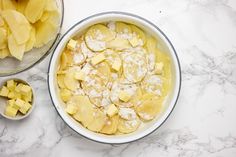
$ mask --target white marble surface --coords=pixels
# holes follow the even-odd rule
[[[236,36],[236,0],[230,0],[128,0],[101,0],[97,1],[93,0],[65,0],[65,19],[62,34],[76,22],[92,14],[100,12],[114,10],[125,11],[137,14],[146,18],[153,22],[162,29],[171,40],[177,51],[181,62],[183,78],[181,95],[174,111],[164,125],[154,133],[143,139],[129,144],[117,145],[109,145],[96,143],[88,140],[75,133],[69,128],[65,124],[57,114],[50,100],[46,81],[49,56],[42,62],[26,72],[17,75],[17,77],[25,78],[33,84],[37,94],[37,106],[30,117],[19,122],[9,121],[1,117],[0,120],[0,157],[11,157],[15,156],[38,157],[44,156],[51,157],[75,156],[98,157],[102,156],[107,157],[111,156],[118,157],[130,157],[134,156],[141,157],[155,156],[166,157],[236,157]]]

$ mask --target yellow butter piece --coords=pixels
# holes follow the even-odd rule
[[[21,108],[15,104],[15,100],[13,99],[11,99],[7,101],[7,105],[8,105],[18,110]]]
[[[21,108],[19,110],[22,114],[26,114],[30,109],[32,106],[30,103],[26,102],[25,102]]]
[[[101,53],[102,54],[99,54],[93,57],[91,60],[92,65],[95,65],[105,60],[105,55]]]
[[[67,45],[67,48],[70,50],[75,51],[77,47],[77,41],[72,39],[70,39]]]
[[[135,35],[135,37],[133,37],[130,39],[128,39],[130,43],[132,46],[133,47],[138,47],[136,46],[140,45],[139,37],[138,39]]]
[[[16,92],[20,92],[21,91],[21,87],[25,84],[20,83],[16,86],[15,90]]]
[[[71,115],[76,113],[78,109],[76,106],[77,105],[72,104],[68,104],[66,108],[66,112],[69,114],[71,114]]]
[[[13,91],[15,89],[16,85],[14,81],[15,80],[8,80],[7,83],[7,88],[11,91]]]
[[[22,85],[20,89],[20,92],[25,95],[30,92],[31,92],[31,87],[27,85]]]
[[[121,67],[121,63],[122,65],[120,58],[119,60],[115,60],[113,64],[112,65],[112,69],[117,70],[115,71],[119,71]]]
[[[0,92],[0,96],[2,96],[7,97],[9,92],[9,89],[5,86],[3,86]]]
[[[79,72],[75,72],[74,76],[75,78],[76,79],[82,81],[85,79],[85,73],[81,71],[77,71]]]
[[[156,63],[155,66],[155,73],[158,74],[162,74],[164,65],[163,62],[158,62],[160,63]]]
[[[15,102],[15,106],[16,105],[21,108],[24,106],[25,102],[26,101],[21,100],[23,99],[17,98]]]
[[[5,113],[3,113],[7,116],[11,117],[15,117],[17,113],[18,110],[14,108],[13,107],[8,105],[5,109]]]
[[[131,96],[129,93],[125,91],[121,91],[119,94],[119,99],[125,102],[128,102],[130,100]]]
[[[106,112],[109,117],[111,117],[117,114],[118,112],[118,111],[117,107],[113,104],[109,105],[109,106]]]
[[[25,95],[22,95],[22,99],[26,102],[31,102],[32,100],[32,91],[31,91]]]
[[[8,98],[12,99],[15,98],[15,92],[14,91],[10,91],[8,94]]]

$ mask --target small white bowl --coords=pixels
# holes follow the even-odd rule
[[[20,120],[25,118],[29,116],[34,108],[35,106],[35,95],[34,91],[32,87],[29,83],[24,80],[17,78],[10,78],[8,79],[7,79],[2,82],[1,83],[0,88],[2,88],[2,86],[6,85],[7,81],[9,80],[13,80],[17,82],[25,84],[30,86],[32,90],[32,107],[30,109],[25,115],[21,114],[18,113],[16,116],[17,117],[10,117],[4,114],[7,103],[8,98],[2,97],[1,95],[0,100],[0,114],[4,117],[11,120]]]
[[[145,19],[136,15],[120,12],[107,12],[94,15],[84,19],[73,26],[64,34],[56,47],[50,61],[48,79],[49,90],[52,101],[58,113],[68,126],[78,133],[91,140],[103,143],[115,144],[131,142],[141,138],[151,133],[163,124],[168,117],[172,111],[177,101],[179,95],[181,84],[181,73],[179,61],[175,50],[173,46],[169,40],[166,36],[157,26]],[[168,54],[171,60],[172,72],[172,81],[173,86],[164,104],[165,105],[164,110],[159,117],[146,124],[133,133],[122,135],[105,135],[97,133],[90,131],[77,122],[70,116],[65,112],[63,103],[60,98],[58,94],[58,88],[56,80],[56,72],[59,61],[60,56],[67,43],[69,39],[77,35],[81,35],[88,27],[98,23],[107,22],[109,21],[121,21],[132,24],[136,25],[152,35],[157,38],[159,42],[162,47],[161,49]]]

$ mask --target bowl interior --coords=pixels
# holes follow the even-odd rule
[[[40,48],[34,48],[28,52],[25,53],[23,58],[22,61],[18,61],[17,59],[11,57],[3,58],[5,59],[0,59],[0,76],[6,76],[18,73],[27,69],[31,67],[43,59],[52,49],[54,45],[58,39],[59,35],[63,20],[64,12],[64,5],[63,0],[56,0],[58,8],[59,8],[60,16],[59,26],[57,30],[57,33],[53,36],[53,40],[52,40],[42,47]]]
[[[180,69],[177,56],[173,47],[169,41],[166,37],[158,28],[147,21],[137,16],[124,13],[113,13],[104,13],[93,16],[81,21],[75,25],[63,36],[61,40],[57,46],[53,55],[51,59],[49,70],[49,89],[51,96],[53,102],[59,114],[66,123],[74,130],[84,136],[88,138],[99,142],[108,143],[123,143],[133,141],[137,139],[141,138],[145,136],[153,131],[161,125],[169,115],[173,108],[177,100],[178,95],[180,87]],[[69,39],[75,36],[80,35],[90,26],[99,23],[107,22],[110,21],[120,21],[136,25],[141,28],[148,33],[152,35],[158,40],[159,44],[159,48],[169,56],[171,60],[172,76],[172,88],[164,103],[164,110],[159,117],[157,117],[149,123],[146,123],[133,133],[122,135],[116,135],[112,136],[95,133],[84,128],[81,124],[77,122],[64,111],[64,104],[61,100],[58,94],[58,88],[56,78],[56,72],[59,61],[60,55],[66,44]]]
[[[31,108],[25,115],[21,114],[17,114],[16,117],[11,117],[7,116],[4,114],[6,105],[8,99],[6,98],[0,97],[0,114],[4,117],[11,120],[20,120],[25,118],[28,117],[34,108],[35,106],[35,94],[32,86],[27,82],[21,79],[17,78],[9,78],[11,79],[7,79],[1,82],[0,84],[0,88],[3,88],[1,87],[7,84],[5,83],[9,80],[13,80],[18,82],[21,83],[25,84],[30,86],[32,90],[32,104],[31,102],[32,106]]]

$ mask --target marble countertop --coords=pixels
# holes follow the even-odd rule
[[[47,87],[47,73],[50,55],[39,64],[33,68],[15,76],[26,79],[32,83],[37,93],[36,103],[36,107],[31,116],[24,120],[18,122],[10,121],[0,117],[0,157],[40,157],[44,156],[51,157],[59,157],[68,156],[72,157],[83,156],[90,157],[95,156],[112,157],[130,157],[134,156],[141,157],[153,156],[168,157],[236,157],[236,36],[236,0],[180,0],[176,1],[172,0],[102,0],[98,1],[92,0],[65,0],[65,18],[62,33],[63,33],[76,22],[88,16],[99,12],[115,10],[134,13],[150,20],[163,30],[172,42],[178,53],[182,68],[182,88],[179,100],[176,107],[171,115],[165,123],[154,133],[138,141],[129,144],[117,145],[100,144],[86,139],[72,131],[61,119],[58,115],[51,102]]]

